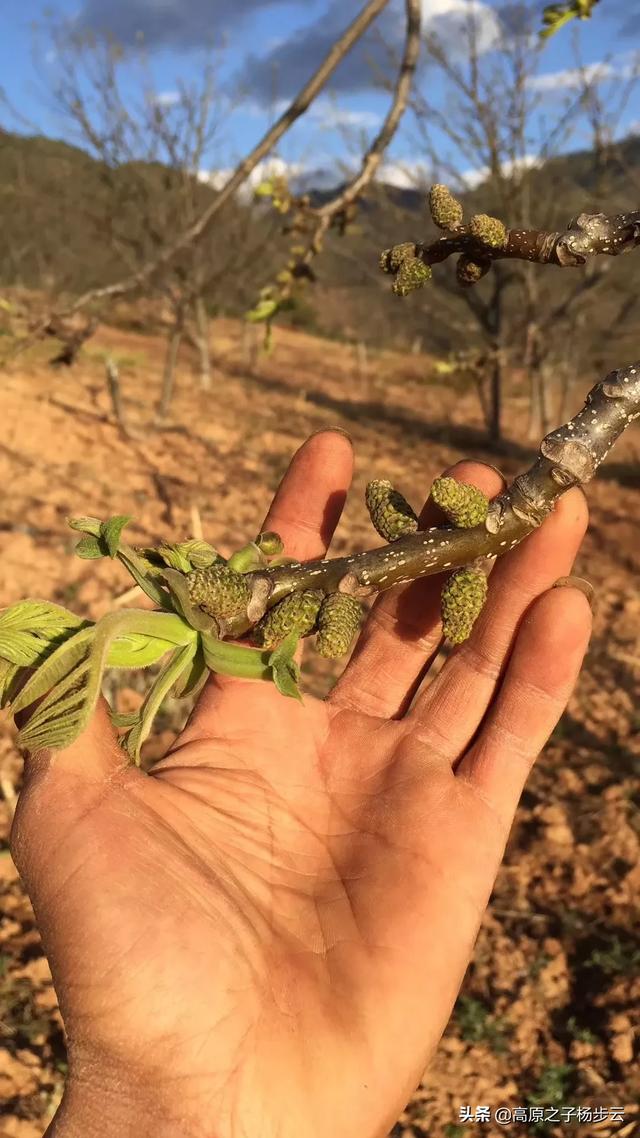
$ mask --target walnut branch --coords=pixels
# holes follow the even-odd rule
[[[434,223],[445,232],[443,236],[429,243],[404,242],[382,253],[380,265],[383,270],[394,275],[394,291],[400,296],[422,286],[430,279],[432,266],[443,262],[453,255],[458,255],[457,275],[459,284],[473,286],[488,273],[495,261],[509,259],[566,267],[580,267],[591,257],[603,255],[617,256],[631,251],[640,244],[640,210],[612,216],[582,213],[571,221],[564,232],[548,232],[544,230],[509,228],[499,219],[482,214],[473,216],[467,225],[463,223],[463,208],[445,185],[434,185],[429,193],[429,206]]]
[[[403,54],[396,81],[392,102],[381,128],[365,154],[358,172],[339,194],[314,211],[318,224],[306,255],[310,260],[319,242],[334,221],[354,204],[371,181],[399,125],[407,105],[420,50],[421,10],[420,0],[406,0],[406,34]]]
[[[403,53],[396,80],[391,104],[380,130],[363,156],[359,170],[345,186],[321,206],[312,207],[308,195],[297,198],[290,198],[285,182],[283,211],[292,213],[292,219],[282,232],[301,235],[299,245],[294,245],[287,266],[276,276],[274,285],[268,285],[260,291],[262,301],[248,318],[272,320],[281,304],[289,300],[296,282],[316,279],[311,264],[321,251],[328,231],[334,226],[343,233],[353,217],[358,200],[372,180],[406,110],[420,50],[421,14],[420,0],[405,0],[406,14],[406,32]]]
[[[514,259],[566,267],[582,266],[590,256],[607,254],[613,256],[628,252],[640,244],[640,210],[610,217],[603,214],[582,214],[572,220],[565,232],[548,232],[540,230],[507,229],[505,245],[499,248],[489,248],[466,227],[449,237],[444,237],[429,244],[416,244],[416,254],[428,265],[439,264],[455,253],[476,257],[487,257],[491,260]]]
[[[584,408],[571,421],[544,437],[537,457],[530,469],[517,476],[509,488],[492,502],[485,522],[472,528],[462,529],[446,525],[410,534],[386,546],[340,558],[291,564],[248,574],[247,581],[264,595],[266,581],[269,593],[267,607],[271,607],[291,593],[312,589],[330,593],[342,591],[352,595],[366,595],[386,590],[400,584],[469,564],[480,558],[495,558],[509,551],[544,521],[561,495],[573,486],[584,484],[591,479],[615,442],[632,421],[640,416],[640,360],[629,367],[612,372],[589,392]],[[229,624],[225,634],[236,637],[249,630],[255,621],[239,618]]]

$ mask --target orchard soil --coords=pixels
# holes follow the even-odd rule
[[[212,326],[213,390],[202,392],[189,349],[181,360],[170,419],[155,423],[163,349],[160,337],[103,326],[72,369],[50,369],[51,344],[38,345],[4,372],[0,389],[0,477],[4,492],[0,520],[0,604],[31,595],[51,598],[96,619],[129,584],[116,565],[75,560],[65,518],[72,514],[134,514],[136,541],[189,537],[195,518],[223,553],[254,533],[292,453],[308,434],[324,426],[339,425],[353,435],[357,475],[333,552],[376,545],[364,506],[364,485],[371,476],[389,478],[417,504],[435,476],[463,456],[492,462],[510,478],[532,458],[524,438],[528,410],[524,378],[514,374],[506,403],[507,448],[500,454],[486,446],[474,393],[439,377],[427,357],[375,353],[366,362],[353,345],[319,341],[301,332],[276,328],[274,351],[251,364],[243,356],[240,326],[220,319]],[[595,634],[577,692],[529,782],[459,1003],[433,1065],[392,1132],[395,1138],[473,1138],[477,1135],[639,1135],[640,995],[640,711],[640,434],[632,428],[587,491],[593,520],[575,571],[595,583]],[[59,1101],[65,1075],[65,1039],[32,911],[6,848],[21,772],[12,728],[5,716],[0,733],[0,1138],[40,1138]],[[625,1107],[625,1122],[502,1126],[459,1122],[459,1107],[539,1105]],[[132,438],[124,438],[112,413],[104,379],[104,360],[110,353],[119,364],[124,404]],[[305,666],[308,690],[327,692],[338,671],[309,653]],[[178,703],[151,744],[148,760],[164,751],[187,712]],[[121,708],[135,706],[141,695],[133,676],[117,696]],[[589,375],[571,403],[572,414],[596,377]]]

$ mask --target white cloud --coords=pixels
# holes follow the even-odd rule
[[[430,180],[430,174],[429,169],[424,163],[395,161],[388,161],[382,163],[378,169],[376,177],[377,181],[403,189],[412,189],[416,190],[426,185]]]
[[[527,83],[531,89],[543,92],[552,92],[559,89],[579,89],[582,85],[608,81],[625,81],[638,74],[640,67],[640,56],[635,53],[625,53],[608,60],[599,61],[580,67],[570,68],[560,71],[532,76]]]
[[[422,0],[422,25],[424,31],[442,37],[454,47],[457,34],[464,34],[470,19],[475,27],[477,51],[484,54],[498,43],[501,33],[500,20],[495,10],[482,0]]]
[[[539,155],[527,154],[517,159],[513,162],[503,162],[503,171],[506,176],[516,173],[521,173],[529,169],[533,169],[542,165],[542,160]],[[460,175],[460,179],[465,189],[474,189],[485,181],[490,175],[490,168],[488,166],[466,171]]]
[[[174,106],[180,102],[180,95],[178,91],[170,90],[159,92],[153,96],[153,102],[158,105],[164,107],[169,107]]]
[[[309,111],[309,116],[318,121],[322,128],[327,129],[353,128],[366,129],[377,126],[381,120],[381,114],[375,111],[364,109],[354,109],[342,108],[329,104],[325,101],[321,100],[313,104]]]
[[[284,176],[289,180],[295,179],[305,171],[301,163],[288,163],[282,159],[276,157],[272,157],[258,164],[240,189],[241,196],[250,197],[257,186],[268,177]],[[216,190],[222,189],[233,173],[233,168],[222,168],[215,170],[199,170],[197,176],[199,181],[209,185]]]

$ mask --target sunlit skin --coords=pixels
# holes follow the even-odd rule
[[[103,707],[83,737],[66,751],[30,758],[12,835],[12,851],[33,902],[69,1039],[69,1078],[62,1105],[46,1134],[52,1138],[165,1138],[384,1138],[420,1080],[451,1014],[492,888],[524,781],[572,692],[590,635],[591,615],[585,595],[570,587],[551,589],[557,579],[570,573],[588,519],[584,495],[572,489],[538,532],[498,562],[491,579],[489,602],[468,643],[454,650],[433,682],[423,683],[440,642],[438,599],[441,582],[434,578],[397,590],[376,601],[351,662],[327,701],[284,699],[270,684],[212,677],[181,737],[149,775],[125,766]],[[343,434],[328,430],[311,437],[296,454],[261,528],[280,532],[291,557],[307,559],[323,555],[338,522],[352,475],[352,446]],[[495,496],[503,484],[493,468],[463,462],[452,473]]]

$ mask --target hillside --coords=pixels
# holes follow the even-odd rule
[[[158,165],[131,164],[113,169],[66,142],[0,132],[0,288],[18,285],[46,291],[55,300],[119,278],[162,240],[179,232],[184,221],[176,204],[164,204],[175,190],[176,173]],[[389,293],[389,283],[377,270],[378,253],[384,247],[406,239],[424,240],[429,230],[422,192],[381,185],[371,186],[352,232],[343,238],[332,236],[316,265],[318,281],[282,319],[336,338],[359,339],[376,346],[393,344],[406,350],[419,336],[423,349],[444,355],[482,341],[473,312],[460,302],[459,290],[452,296],[453,266],[439,266],[430,287],[401,305]],[[605,162],[586,151],[555,157],[524,175],[538,226],[564,228],[571,217],[583,211],[617,212],[635,207],[640,183],[640,139],[634,137],[617,145]],[[273,279],[286,260],[288,241],[279,234],[277,219],[270,211],[239,198],[215,224],[202,245],[202,258],[210,268],[221,262],[219,276],[205,293],[211,314],[239,315],[254,303],[259,288]],[[603,364],[602,346],[614,326],[619,360],[634,352],[631,326],[617,327],[615,317],[623,303],[637,294],[635,261],[628,258],[609,265],[607,290],[599,289],[581,298],[581,348],[584,358],[596,354],[596,368]],[[520,355],[524,334],[518,319],[523,300],[520,284],[504,290],[501,337],[506,348]],[[538,314],[542,326],[553,307],[575,287],[575,274],[548,272]],[[493,212],[498,199],[496,187],[489,179],[464,197],[468,211]],[[236,242],[255,252],[229,270],[221,253]],[[204,208],[214,193],[210,185],[197,184],[197,207]],[[481,301],[491,303],[493,275],[476,288]],[[566,325],[545,330],[562,345]],[[313,195],[318,202],[326,199],[326,190]],[[140,222],[153,216],[153,228]],[[188,261],[183,272],[193,271]]]
[[[215,387],[208,396],[199,390],[190,371],[196,359],[186,357],[179,373],[172,419],[161,429],[152,429],[153,405],[159,386],[163,343],[153,336],[103,325],[72,371],[51,372],[41,345],[12,366],[0,389],[2,506],[0,526],[0,594],[5,605],[27,594],[46,596],[95,618],[128,586],[115,565],[75,560],[65,518],[71,514],[132,513],[139,541],[189,536],[196,510],[206,535],[225,552],[256,528],[291,454],[310,432],[334,424],[352,433],[357,473],[333,553],[376,544],[362,501],[369,477],[390,477],[415,503],[423,499],[434,476],[464,455],[495,463],[511,478],[531,457],[521,440],[527,393],[513,376],[506,428],[512,444],[506,457],[487,451],[474,394],[430,381],[428,358],[374,351],[364,375],[352,349],[291,330],[278,331],[273,354],[251,370],[243,363],[239,324],[223,319],[214,323]],[[637,513],[640,429],[632,426],[587,492],[593,520],[575,570],[596,586],[595,633],[579,686],[525,793],[462,995],[433,1065],[392,1133],[396,1138],[480,1138],[488,1132],[484,1124],[457,1124],[461,1104],[517,1107],[537,1103],[626,1108],[624,1122],[571,1123],[574,1138],[633,1134],[639,1123],[640,1082],[633,1012],[640,1002],[640,831],[637,808],[640,803],[640,611]],[[39,1138],[59,1100],[66,1068],[61,1022],[30,906],[6,851],[21,769],[6,718],[0,739],[0,1095],[5,1107],[1,1138]],[[106,352],[119,360],[131,440],[123,439],[111,415],[103,377]],[[336,671],[314,655],[305,665],[308,689],[326,692]],[[187,709],[177,704],[147,758],[168,746]],[[135,705],[141,694],[132,681],[119,692],[120,707]],[[536,1133],[564,1138],[568,1127],[550,1123]],[[507,1138],[520,1138],[522,1125],[500,1127]]]

